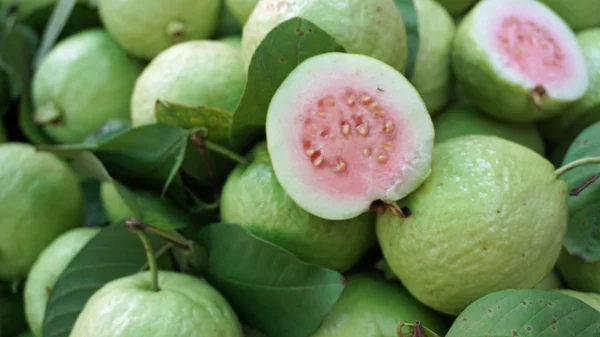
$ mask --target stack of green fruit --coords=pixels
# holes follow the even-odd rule
[[[598,0],[367,0],[0,0],[0,337],[193,337],[404,337],[559,336],[600,337],[600,5]]]

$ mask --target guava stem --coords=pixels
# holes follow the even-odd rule
[[[149,267],[151,275],[152,289],[154,291],[160,291],[158,279],[158,269],[156,256],[151,244],[150,239],[147,234],[143,231],[136,231],[144,247],[147,256],[148,262]]]
[[[554,174],[558,177],[575,168],[583,165],[592,164],[600,164],[600,157],[586,157],[571,162],[555,170]]]
[[[232,151],[218,144],[208,141],[205,140],[205,144],[207,149],[214,151],[240,164],[246,166],[248,165],[248,161],[243,157]]]

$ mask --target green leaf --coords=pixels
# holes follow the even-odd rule
[[[593,262],[600,261],[600,180],[597,180],[576,196],[569,196],[568,200],[569,210],[569,220],[567,232],[564,240],[564,244],[569,253],[578,256],[587,262]],[[563,165],[582,158],[600,156],[600,121],[585,129],[578,135],[569,148],[563,160]],[[600,164],[589,164],[572,169],[562,176],[571,190],[578,188],[592,177],[600,172]]]
[[[82,188],[84,196],[85,204],[85,219],[84,226],[89,227],[95,227],[100,226],[106,224],[108,220],[103,207],[100,196],[100,182],[91,179],[87,179],[82,182]]]
[[[302,337],[308,336],[316,331],[343,291],[345,281],[343,276],[337,272],[301,262],[295,256],[279,247],[261,239],[251,234],[238,225],[219,223],[209,225],[200,232],[200,244],[206,248],[209,256],[208,268],[205,275],[228,299],[245,322],[271,336]]]
[[[303,61],[310,57],[329,52],[345,52],[344,48],[331,36],[312,22],[302,18],[295,17],[283,22],[269,32],[260,44],[253,55],[249,66],[247,82],[241,99],[234,113],[230,131],[231,143],[236,150],[248,150],[260,137],[264,136],[266,116],[270,101],[275,92],[290,72]]]
[[[550,336],[571,337],[598,336],[600,332],[600,312],[579,300],[559,292],[542,290],[503,290],[480,298],[467,307],[456,319],[446,337],[480,337],[484,336],[495,337],[532,337],[536,336],[543,337]]]
[[[128,130],[132,127],[130,122],[126,122],[119,120],[110,120],[106,122],[106,123],[84,139],[83,144],[92,144],[97,145],[107,141],[115,137]]]
[[[414,0],[394,0],[403,17],[407,35],[407,41],[408,53],[407,66],[405,72],[405,76],[410,77],[413,73],[418,52],[419,46],[419,38],[418,15],[414,4]]]
[[[60,35],[66,24],[76,4],[77,0],[58,0],[45,29],[40,47],[37,52],[34,60],[34,64],[36,68],[46,54],[52,47]]]
[[[218,142],[224,144],[228,144],[228,133],[232,118],[232,113],[224,109],[211,107],[195,107],[172,102],[157,100],[155,104],[155,113],[158,122],[187,129],[191,129],[201,127],[206,128],[207,132],[206,139]]]
[[[38,39],[33,30],[26,26],[16,23],[0,21],[1,28],[0,31],[0,68],[7,73],[11,84],[11,88],[12,98],[16,98],[21,95],[24,91],[29,91],[32,75],[31,63],[34,57],[36,49],[38,45]]]
[[[137,235],[129,231],[127,227],[121,222],[117,222],[105,228],[93,238],[89,242],[72,261],[58,279],[49,297],[43,325],[43,337],[68,337],[78,315],[84,307],[87,301],[97,290],[110,281],[137,273],[146,265],[147,259],[142,245]],[[153,250],[158,250],[165,245],[164,241],[153,236],[151,236]]]

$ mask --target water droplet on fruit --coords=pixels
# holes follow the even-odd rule
[[[389,134],[389,133],[393,132],[394,128],[394,125],[392,121],[390,120],[389,120],[385,122],[384,128],[384,132]]]
[[[382,155],[377,156],[376,161],[377,159],[377,162],[382,164],[387,162],[388,160],[388,156],[384,154],[380,154]]]
[[[357,130],[361,136],[366,137],[368,135],[369,129],[368,124],[364,123],[366,124],[361,124],[357,126]]]

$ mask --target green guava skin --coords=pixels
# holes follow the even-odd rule
[[[457,315],[475,300],[490,293],[508,288],[521,289],[534,288],[553,268],[559,255],[567,225],[567,186],[564,181],[556,178],[553,165],[537,153],[516,143],[493,136],[471,135],[456,138],[436,145],[433,157],[432,173],[421,187],[401,202],[411,210],[412,215],[404,219],[396,217],[389,212],[377,217],[376,232],[384,257],[392,270],[413,296],[426,305],[446,314]]]
[[[542,281],[535,286],[535,289],[544,290],[546,290],[563,289],[564,287],[560,278],[558,271],[554,268],[550,273],[546,275]]]
[[[582,99],[576,102],[557,116],[549,120],[542,122],[540,128],[545,138],[555,143],[566,142],[570,142],[584,129],[588,126],[600,120],[600,28],[593,28],[582,31],[577,34],[577,39],[583,51],[589,74],[589,87],[586,93]],[[600,8],[596,13],[600,13]]]
[[[254,9],[259,1],[260,0],[225,0],[224,3],[226,8],[242,27],[244,26],[251,14]]]
[[[154,58],[137,79],[131,101],[131,114],[133,125],[137,126],[156,122],[155,111],[155,101],[159,99],[194,106],[204,106],[215,107],[233,111],[242,95],[246,80],[246,75],[240,51],[224,42],[204,40],[184,42],[171,47]]]
[[[542,155],[545,155],[545,146],[539,131],[533,123],[523,124],[516,124],[508,123],[495,119],[480,111],[474,105],[463,103],[459,103],[450,107],[434,120],[435,136],[436,143],[441,143],[461,136],[478,134],[495,136],[509,140],[527,147]]]
[[[248,67],[254,52],[267,34],[279,24],[293,17],[302,17],[312,22],[330,35],[350,53],[367,55],[383,61],[401,72],[405,71],[407,59],[406,31],[403,18],[393,1],[384,0],[261,0],[251,14],[243,28],[242,51],[246,67]]]
[[[476,29],[474,25],[474,9],[465,15],[457,29],[452,48],[452,65],[456,80],[461,92],[483,111],[496,118],[511,123],[522,123],[537,122],[548,119],[558,115],[576,101],[547,96],[543,98],[542,109],[537,108],[531,94],[531,89],[526,89],[521,85],[500,77],[487,55],[487,51],[477,44],[473,35]]]
[[[453,78],[451,64],[451,48],[456,29],[455,25],[451,16],[440,4],[432,0],[419,0],[414,2],[418,18],[419,40],[418,52],[416,58],[414,71],[409,79],[421,96],[430,114],[434,116],[448,103],[453,93]]]
[[[230,35],[232,36],[227,36],[219,39],[220,41],[224,42],[240,51],[241,53],[242,39],[241,35]]]
[[[129,104],[135,81],[143,69],[141,64],[129,55],[103,29],[90,29],[72,35],[58,43],[43,59],[33,79],[32,88],[32,96],[35,113],[35,119],[41,122],[47,114],[59,113],[63,119],[57,123],[44,122],[43,129],[52,139],[60,143],[78,143],[110,120],[129,121]]]
[[[579,0],[575,3],[563,0],[539,0],[547,5],[565,20],[568,25],[575,31],[578,31],[600,25],[600,2],[593,0]]]
[[[469,9],[477,0],[435,0],[439,3],[453,16],[457,16],[463,13]]]
[[[193,40],[207,39],[216,31],[220,15],[221,0],[172,0],[168,1],[160,0],[97,0],[100,17],[104,26],[127,51],[140,59],[151,60],[161,52],[178,43]]]
[[[40,255],[31,269],[26,280],[24,291],[24,299],[25,311],[27,322],[32,333],[37,337],[42,337],[42,329],[45,312],[50,293],[59,277],[73,259],[94,236],[100,232],[100,228],[80,227],[68,231],[59,236],[49,245],[44,250]]]
[[[143,272],[111,281],[98,290],[88,301],[74,324],[70,337],[138,337],[142,336],[165,337],[197,337],[202,336],[243,337],[242,325],[227,300],[214,288],[204,280],[187,274],[160,270],[159,275],[160,292],[153,291],[149,272]]]
[[[52,154],[44,152],[37,152],[31,144],[13,142],[0,144],[0,162],[2,166],[0,173],[0,214],[8,215],[0,219],[0,229],[3,234],[0,238],[0,280],[17,280],[25,277],[40,253],[55,238],[64,232],[83,224],[84,218],[84,203],[83,194],[75,174],[65,162]]]
[[[557,266],[568,287],[574,290],[585,292],[589,292],[600,293],[600,262],[586,262],[576,256],[571,255],[564,248],[559,258]]]
[[[300,208],[288,195],[278,181],[273,170],[266,144],[264,141],[255,146],[249,153],[250,164],[246,167],[239,165],[231,172],[223,187],[220,206],[221,221],[242,225],[248,231],[289,251],[303,261],[341,272],[348,271],[376,243],[374,231],[374,213],[369,212],[348,220],[335,221],[319,218]]]
[[[570,296],[574,298],[578,299],[592,307],[598,311],[600,311],[600,294],[596,293],[575,291],[570,289],[557,290],[562,293]]]
[[[421,321],[424,326],[442,336],[448,331],[439,314],[428,308],[419,302],[413,297],[397,282],[392,283],[379,276],[371,274],[355,274],[346,278],[346,285],[342,294],[317,331],[312,337],[371,337],[396,336],[397,325],[401,322],[412,323],[417,320]]]

